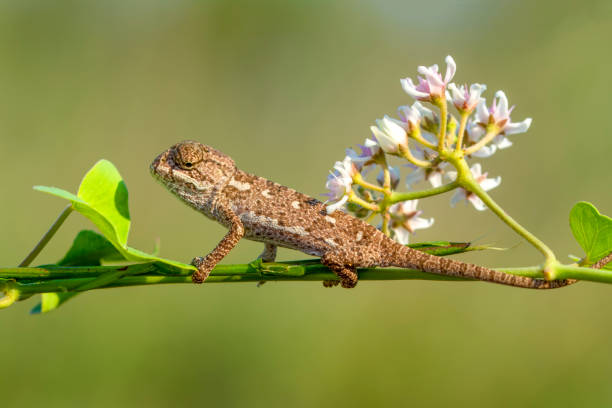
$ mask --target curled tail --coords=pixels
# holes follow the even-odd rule
[[[520,276],[502,272],[472,264],[462,262],[432,255],[398,244],[394,246],[392,251],[386,252],[391,256],[387,263],[390,266],[418,269],[429,273],[473,279],[518,287],[534,289],[553,289],[563,287],[577,282],[576,280],[568,279],[550,281]]]

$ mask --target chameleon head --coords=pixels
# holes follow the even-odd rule
[[[221,190],[231,179],[236,170],[236,166],[231,158],[208,146],[194,141],[184,141],[172,146],[167,150],[163,152],[151,163],[150,168],[152,175],[163,184],[172,192],[190,204],[197,206],[203,205],[202,200],[208,201],[216,192]]]

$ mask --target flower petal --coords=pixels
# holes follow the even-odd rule
[[[472,165],[470,169],[474,178],[479,178],[482,174],[482,168],[480,164],[481,163],[474,163],[476,164]]]
[[[500,149],[504,149],[512,146],[513,143],[507,138],[502,135],[497,135],[493,140],[494,145],[491,147],[495,146]]]
[[[481,98],[478,103],[476,107],[476,118],[478,122],[483,124],[485,125],[488,123],[489,119],[489,113],[488,109],[486,105],[486,100],[485,98]]]
[[[339,208],[340,208],[345,204],[348,199],[348,195],[347,197],[346,195],[343,197],[338,201],[332,204],[326,206],[326,210],[328,214],[330,214],[334,212]]]
[[[475,208],[479,211],[483,211],[487,209],[486,205],[484,204],[480,198],[473,194],[471,194],[467,196],[467,200],[471,202]]]
[[[455,191],[455,192],[451,198],[450,203],[451,207],[455,207],[456,204],[466,198],[466,192],[464,189],[460,188]]]
[[[429,176],[427,179],[434,188],[436,188],[442,186],[442,177],[443,171],[440,169],[439,171],[435,171],[429,174]]]
[[[484,146],[475,152],[471,154],[471,156],[479,158],[484,158],[491,157],[496,151],[498,146],[494,145],[487,145],[489,146]]]
[[[398,145],[387,135],[383,132],[376,126],[371,126],[370,128],[374,137],[380,146],[382,150],[388,153],[396,153],[398,150]]]
[[[425,229],[431,227],[434,223],[434,218],[424,219],[426,218],[419,217],[415,217],[411,219],[408,222],[412,230]]]
[[[397,227],[399,228],[391,228],[394,233],[394,240],[403,245],[407,245],[409,243],[410,233],[409,231],[402,227]]]
[[[429,100],[430,98],[429,94],[424,92],[418,91],[411,78],[405,78],[400,80],[403,90],[409,95],[415,99],[420,100]]]
[[[507,123],[503,130],[505,134],[509,135],[511,134],[526,133],[529,128],[531,124],[532,120],[532,118],[527,118],[521,122],[513,123]]]
[[[402,202],[402,208],[405,213],[411,213],[417,210],[418,202],[418,200],[410,200]]]
[[[483,180],[483,181],[479,183],[483,190],[488,191],[495,188],[501,184],[501,176],[498,176],[498,177],[494,179],[490,178]]]
[[[447,63],[447,68],[444,80],[445,84],[449,82],[454,76],[456,71],[456,64],[452,56],[448,55],[445,59],[446,65]]]
[[[452,102],[456,104],[455,100],[456,101],[458,101],[464,99],[464,92],[462,89],[458,88],[456,84],[455,83],[451,83],[447,85],[447,89],[450,91]]]
[[[425,174],[424,170],[421,168],[419,168],[411,172],[406,176],[405,181],[406,186],[410,189],[412,188],[412,185],[424,180]]]
[[[508,104],[508,100],[504,92],[500,90],[498,90],[495,95],[495,98],[497,98],[497,102],[495,106],[494,116],[497,122],[498,121],[509,117]]]

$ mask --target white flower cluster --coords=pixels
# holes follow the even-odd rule
[[[509,107],[507,97],[503,91],[497,91],[489,107],[482,95],[487,88],[484,84],[459,85],[451,83],[456,71],[456,64],[452,56],[446,56],[446,72],[443,78],[437,65],[419,66],[416,84],[411,78],[400,79],[400,83],[405,92],[416,100],[412,105],[400,106],[398,110],[399,119],[386,115],[371,127],[372,137],[359,146],[361,153],[349,148],[344,160],[335,164],[327,182],[328,212],[347,207],[347,203],[380,203],[384,198],[379,188],[372,192],[364,193],[367,187],[362,178],[375,166],[382,167],[377,179],[378,185],[386,188],[385,193],[395,190],[400,180],[399,169],[388,166],[385,154],[407,159],[409,163],[403,167],[411,169],[403,180],[409,191],[418,183],[425,181],[435,188],[443,186],[445,179],[453,181],[457,178],[457,173],[441,152],[460,151],[465,158],[485,158],[513,145],[507,136],[528,131],[531,123],[531,117],[515,124],[510,117],[513,107]],[[409,234],[418,229],[427,228],[433,224],[433,219],[420,218],[416,199],[397,203],[381,210],[387,212],[388,230],[398,242],[407,243]],[[489,179],[479,163],[470,166],[473,178],[485,192],[496,187],[501,183],[501,177]],[[451,206],[462,200],[469,202],[478,210],[486,210],[486,205],[474,194],[459,187],[451,199]],[[447,103],[452,103],[459,115],[459,119],[447,111]],[[433,108],[426,107],[423,103],[429,103]],[[385,186],[385,175],[388,180]]]

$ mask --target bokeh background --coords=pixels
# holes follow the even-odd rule
[[[399,85],[399,77],[415,76],[417,65],[440,63],[450,52],[459,64],[455,81],[487,83],[489,99],[497,88],[505,90],[516,109],[513,118],[534,117],[530,133],[513,137],[515,146],[481,162],[492,176],[503,175],[503,184],[492,193],[508,211],[555,249],[563,260],[569,254],[582,255],[568,228],[568,211],[579,199],[593,202],[603,213],[612,214],[609,168],[612,128],[610,119],[612,8],[610,1],[557,2],[509,1],[283,1],[1,1],[0,5],[0,171],[1,175],[0,265],[17,265],[65,205],[63,201],[31,190],[34,184],[53,185],[75,191],[84,172],[101,157],[115,162],[130,190],[132,220],[131,245],[149,251],[160,237],[163,256],[187,262],[214,247],[225,231],[170,196],[149,176],[147,166],[156,154],[181,139],[197,139],[232,155],[242,168],[316,196],[324,192],[325,175],[346,148],[363,141],[373,120],[410,101]],[[29,316],[32,299],[0,312],[0,391],[3,406],[268,406],[609,406],[612,402],[612,286],[584,283],[559,291],[535,292],[485,284],[406,281],[361,283],[356,290],[324,290],[318,283],[273,283],[257,289],[253,284],[178,285],[90,292],[45,316]],[[492,266],[519,266],[540,263],[540,255],[489,214],[461,205],[450,212],[447,195],[420,202],[426,216],[436,217],[435,227],[416,235],[416,240],[446,239],[492,243],[512,250],[472,254],[460,258]],[[75,213],[37,261],[41,263],[59,260],[78,230],[91,226]],[[244,241],[224,262],[244,263],[260,253],[260,245]],[[300,259],[300,254],[282,250],[280,259]]]

